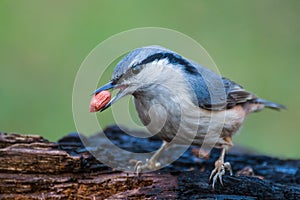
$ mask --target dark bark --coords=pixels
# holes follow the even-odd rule
[[[194,156],[195,148],[190,148],[175,162],[159,171],[142,174],[140,178],[131,173],[121,172],[110,168],[93,157],[89,151],[98,152],[107,159],[132,165],[121,155],[115,155],[103,142],[103,135],[99,134],[86,138],[75,133],[70,134],[55,143],[46,140],[39,136],[30,136],[15,134],[0,133],[0,199],[134,199],[202,199],[209,198],[232,199],[300,199],[300,160],[284,160],[245,152],[241,153],[241,149],[237,149],[226,156],[226,161],[230,161],[235,172],[233,176],[225,175],[223,179],[224,187],[218,182],[214,190],[208,182],[209,175],[214,166],[214,161],[219,157],[219,150],[214,149],[206,159],[198,159]],[[161,142],[158,138],[152,137],[145,139],[137,139],[127,135],[117,127],[113,126],[105,129],[105,134],[114,143],[124,149],[134,152],[147,152],[155,150],[160,146]],[[83,146],[82,141],[90,146]]]

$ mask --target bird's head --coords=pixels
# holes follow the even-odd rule
[[[94,94],[98,93],[104,90],[115,89],[120,89],[116,96],[112,98],[109,102],[101,111],[106,109],[119,99],[130,94],[136,95],[135,94],[151,90],[159,86],[168,84],[171,89],[179,91],[185,89],[182,87],[186,86],[187,81],[186,80],[187,74],[198,74],[197,70],[189,61],[178,54],[172,51],[159,46],[149,46],[136,49],[127,54],[116,66],[113,73],[111,81],[96,90]],[[153,92],[159,93],[159,91],[155,91]]]

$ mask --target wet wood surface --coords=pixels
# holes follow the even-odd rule
[[[223,199],[300,199],[300,160],[286,160],[260,155],[245,151],[239,147],[235,149],[226,156],[226,160],[231,163],[234,172],[234,176],[225,175],[223,179],[224,185],[217,183],[214,191],[208,181],[209,175],[214,166],[214,161],[219,157],[219,150],[213,149],[208,157],[199,159],[195,155],[198,151],[197,147],[191,147],[176,161],[166,167],[154,172],[145,173],[138,177],[131,172],[123,172],[109,167],[95,158],[95,154],[90,152],[99,152],[104,158],[126,165],[131,169],[135,165],[125,160],[126,156],[118,155],[106,146],[105,139],[109,138],[114,144],[127,151],[138,152],[147,152],[156,150],[161,145],[161,141],[155,137],[143,139],[134,137],[126,134],[118,127],[112,126],[104,130],[105,134],[101,133],[88,137],[83,136],[76,133],[72,133],[64,137],[57,142],[50,142],[40,136],[0,133],[0,199],[208,199],[212,198]]]

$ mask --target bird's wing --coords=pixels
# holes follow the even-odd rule
[[[226,108],[231,108],[238,104],[244,103],[255,99],[257,98],[255,95],[250,92],[246,91],[242,86],[226,78],[222,78],[226,94],[227,98],[226,99]]]
[[[222,77],[214,72],[194,62],[190,61],[197,70],[198,70],[199,74],[195,74],[189,77],[188,79],[196,95],[197,101],[195,104],[202,108],[209,110],[223,110],[231,108],[238,104],[241,104],[253,100],[257,98],[254,94],[245,90],[242,86],[226,78]]]

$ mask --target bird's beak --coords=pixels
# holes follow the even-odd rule
[[[116,96],[111,99],[100,111],[101,112],[105,110],[109,107],[114,103],[127,94],[126,90],[125,92],[126,87],[123,87],[115,84],[111,81],[101,87],[97,89],[92,93],[93,95],[105,90],[114,89],[120,89],[120,90],[116,95]]]
[[[114,88],[114,85],[112,81],[111,81],[106,84],[95,90],[92,94],[93,95],[94,95],[102,91],[107,90]]]

